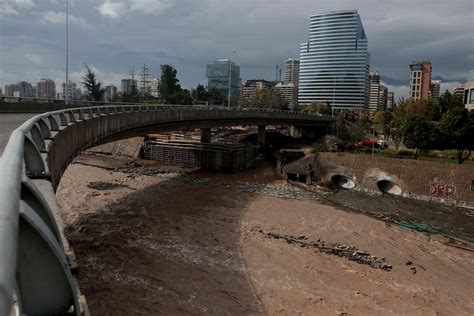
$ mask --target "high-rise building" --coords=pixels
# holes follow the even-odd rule
[[[5,85],[5,93],[4,91],[5,96],[9,97],[13,97],[13,96],[16,86],[15,84],[11,84],[9,85]]]
[[[237,64],[233,62],[228,59],[222,59],[206,65],[206,75],[208,79],[208,89],[214,88],[220,91],[224,96],[228,96],[230,91],[230,96],[235,104],[239,104],[240,94],[241,81],[240,74],[240,68]]]
[[[292,83],[280,83],[276,84],[275,89],[279,92],[283,99],[287,101],[291,108],[293,108],[297,106],[298,102],[298,90],[296,85]]]
[[[440,87],[441,81],[439,80],[431,80],[430,85],[430,99],[432,99],[436,101],[439,101],[440,93]]]
[[[0,96],[3,96],[2,86],[1,88],[0,86]]]
[[[395,108],[394,92],[388,92],[387,95],[387,110],[389,111],[393,111]]]
[[[431,80],[432,66],[430,61],[421,61],[419,62],[413,62],[410,66],[409,96],[411,98],[417,100],[423,99],[428,99],[430,96],[430,86]]]
[[[29,83],[25,81],[21,81],[15,84],[6,85],[5,88],[5,96],[16,97],[34,97],[36,96],[36,92],[33,86]]]
[[[82,92],[80,88],[78,88],[76,83],[74,82],[69,81],[66,90],[66,85],[63,81],[62,85],[62,92],[58,94],[58,99],[65,99],[65,94],[67,94],[68,98],[68,100],[81,100],[82,98]]]
[[[121,91],[122,93],[126,93],[131,92],[134,88],[137,89],[138,89],[137,84],[137,80],[133,79],[122,79],[121,82]]]
[[[467,81],[465,85],[464,86],[464,93],[463,98],[465,106],[469,111],[473,111],[474,109],[474,69],[468,72]]]
[[[368,92],[369,63],[368,42],[358,11],[334,11],[310,16],[310,29],[308,42],[300,44],[300,60],[298,101],[302,104],[307,104],[315,101],[328,102],[334,110],[352,110],[361,108],[365,105]]]
[[[295,59],[287,59],[285,62],[285,70],[284,68],[285,75],[285,79],[284,83],[289,84],[287,83],[291,83],[293,84],[297,87],[298,86],[299,72],[299,68],[300,64],[299,60]]]
[[[241,97],[240,101],[242,106],[248,106],[250,107],[254,105],[255,100],[257,92],[263,90],[263,89],[267,89],[272,87],[274,83],[270,81],[268,81],[261,79],[258,79],[254,80],[248,80],[242,85],[241,90]]]
[[[160,79],[155,78],[152,80],[148,80],[146,87],[146,92],[155,98],[159,98],[160,97],[159,88]]]
[[[453,90],[453,95],[459,96],[459,97],[463,98],[464,96],[465,84],[460,84],[462,85],[456,86]]]
[[[369,77],[369,89],[368,106],[369,114],[372,115],[377,111],[379,110],[381,104],[382,94],[382,90],[380,82],[380,76],[378,72],[370,72]]]
[[[380,85],[380,94],[379,101],[378,110],[386,110],[387,104],[388,93],[388,89],[386,86],[382,85]]]
[[[53,99],[56,97],[56,87],[55,83],[52,79],[46,78],[48,79],[42,79],[37,83],[36,92],[38,98],[42,98]]]
[[[110,101],[116,96],[117,92],[117,87],[116,87],[113,85],[109,85],[105,87],[104,95],[104,99],[107,101]]]

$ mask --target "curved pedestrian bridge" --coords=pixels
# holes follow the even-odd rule
[[[63,173],[70,162],[83,150],[102,143],[161,131],[202,129],[202,140],[208,139],[209,128],[240,125],[259,125],[259,138],[264,135],[265,125],[283,125],[314,129],[326,128],[333,122],[332,117],[326,115],[264,109],[187,106],[130,105],[77,108],[45,113],[31,118],[12,133],[0,161],[0,315],[10,315],[12,308],[19,314],[64,314],[69,312],[80,316],[83,312],[78,288],[71,271],[71,266],[66,254],[69,249],[55,218],[58,210],[55,193]]]

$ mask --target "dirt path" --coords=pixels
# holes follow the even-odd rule
[[[474,253],[447,246],[434,237],[393,226],[366,216],[342,211],[307,198],[306,193],[289,191],[282,182],[272,181],[270,189],[284,192],[273,197],[265,193],[243,192],[241,181],[271,181],[272,172],[238,174],[176,173],[150,176],[130,175],[89,166],[74,164],[67,171],[58,190],[58,196],[67,226],[67,234],[80,264],[79,284],[88,301],[93,315],[266,314],[379,315],[402,314],[425,315],[474,315],[474,276],[472,272]],[[375,268],[281,238],[269,238],[268,234],[300,238],[309,244],[330,243],[354,246],[360,251],[384,260],[393,267],[389,272]],[[286,193],[295,195],[290,198],[282,198]]]

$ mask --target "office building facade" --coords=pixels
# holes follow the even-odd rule
[[[146,92],[153,97],[159,99],[160,97],[159,89],[160,79],[155,78],[151,80],[149,80],[147,81],[146,86]]]
[[[464,91],[463,98],[465,106],[469,111],[473,111],[474,109],[474,70],[470,70],[468,73],[466,85],[465,83],[464,87]]]
[[[369,114],[372,115],[381,108],[383,96],[383,91],[385,90],[381,87],[383,87],[380,83],[380,76],[378,72],[370,72],[369,77],[369,87],[368,108]]]
[[[233,103],[238,105],[240,101],[240,92],[241,84],[240,71],[240,67],[235,63],[228,59],[221,59],[214,62],[206,65],[206,75],[208,79],[208,89],[214,88],[220,91],[223,95],[227,97],[230,95]]]
[[[284,76],[284,83],[289,84],[289,83],[293,84],[297,87],[298,86],[299,74],[299,68],[300,64],[299,60],[295,59],[288,59],[285,61]]]
[[[116,87],[113,85],[109,85],[105,87],[104,95],[104,99],[107,101],[111,101],[117,94],[117,87]]]
[[[437,102],[439,101],[440,93],[440,89],[441,81],[439,80],[431,80],[430,85],[430,93],[429,95],[430,99],[431,99]]]
[[[298,104],[298,89],[296,85],[292,83],[279,83],[275,85],[275,89],[279,92],[283,99],[287,101],[290,108],[295,108]]]
[[[387,92],[387,110],[389,111],[393,111],[395,109],[395,105],[394,92]]]
[[[409,97],[415,100],[426,99],[430,98],[430,90],[432,67],[431,62],[427,61],[421,61],[410,64],[410,70],[409,93]]]
[[[133,89],[137,89],[137,80],[133,79],[122,79],[121,82],[121,93],[127,93],[132,92]]]
[[[310,29],[308,42],[300,44],[300,64],[299,73],[298,100],[300,104],[308,104],[314,101],[327,102],[335,110],[356,110],[365,106],[368,93],[368,81],[370,56],[368,52],[368,42],[358,11],[334,11],[310,16]]]
[[[42,79],[37,83],[36,90],[36,94],[38,98],[42,98],[53,99],[56,97],[56,87],[55,82],[51,79]]]
[[[254,105],[257,92],[262,90],[271,88],[274,84],[273,82],[261,79],[257,79],[255,80],[248,80],[242,85],[241,90],[241,96],[240,100],[241,102],[241,106],[246,106],[251,107]]]
[[[15,84],[6,85],[5,88],[5,96],[16,97],[30,97],[34,98],[36,95],[36,90],[29,82],[23,81],[21,81]]]
[[[57,94],[57,98],[60,99],[64,100],[65,98],[66,93],[67,95],[67,99],[70,100],[81,100],[82,98],[82,92],[80,88],[78,88],[76,83],[74,82],[69,81],[66,89],[66,85],[63,81],[62,86],[62,92]]]

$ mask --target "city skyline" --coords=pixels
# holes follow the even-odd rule
[[[466,1],[454,7],[442,2],[424,2],[413,4],[402,14],[396,14],[409,2],[401,1],[396,5],[383,3],[375,11],[369,2],[342,1],[336,4],[323,3],[317,4],[307,1],[282,2],[272,1],[270,6],[264,1],[241,1],[238,5],[219,1],[205,1],[199,6],[190,1],[159,1],[153,2],[128,0],[130,1],[71,1],[70,20],[70,79],[78,83],[84,72],[84,64],[89,64],[103,81],[105,85],[120,85],[120,80],[128,77],[130,67],[134,65],[138,73],[139,65],[147,64],[153,77],[159,77],[159,64],[172,64],[178,71],[178,76],[184,88],[192,88],[200,83],[206,85],[205,66],[213,60],[230,57],[241,66],[242,80],[258,78],[272,79],[275,75],[275,64],[282,66],[287,58],[299,59],[299,43],[307,41],[307,26],[310,15],[333,10],[358,10],[369,40],[369,51],[371,55],[371,70],[380,71],[382,83],[395,93],[395,98],[408,95],[409,65],[412,61],[430,59],[433,65],[433,80],[442,79],[441,90],[450,89],[459,82],[464,82],[467,70],[472,68],[474,56],[471,38],[473,26],[470,17],[472,3]],[[0,29],[1,40],[9,43],[9,48],[0,58],[0,86],[24,80],[33,83],[44,77],[52,78],[58,85],[64,81],[64,1],[15,1],[9,0],[0,5],[1,16]],[[224,12],[232,12],[236,22],[218,18]]]

